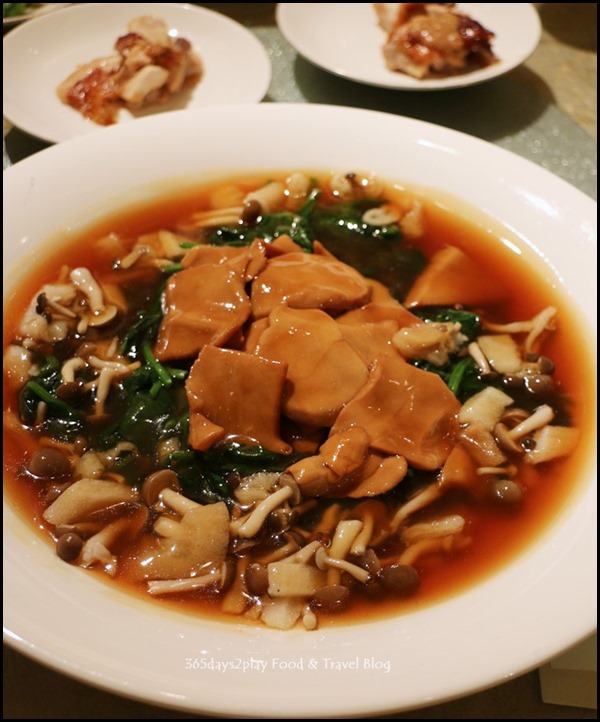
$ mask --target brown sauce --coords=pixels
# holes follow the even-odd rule
[[[421,585],[417,595],[408,599],[370,599],[364,596],[357,597],[349,609],[340,615],[321,618],[320,623],[354,623],[407,611],[448,598],[482,580],[521,554],[546,531],[560,512],[576,495],[587,450],[592,443],[585,419],[593,412],[592,370],[580,324],[566,301],[530,262],[525,262],[490,230],[431,198],[423,198],[428,228],[419,245],[428,256],[445,245],[456,245],[475,258],[493,276],[507,285],[509,301],[492,310],[495,322],[528,319],[548,305],[558,307],[558,328],[543,351],[555,362],[554,381],[568,401],[568,411],[573,425],[583,431],[578,451],[566,459],[526,468],[528,492],[518,510],[501,508],[489,502],[474,504],[472,499],[458,491],[449,494],[435,507],[446,513],[464,513],[468,530],[475,541],[463,552],[442,559],[434,554],[420,559]],[[210,207],[212,187],[199,188],[112,216],[57,245],[41,259],[5,302],[4,347],[17,335],[18,322],[30,300],[43,283],[55,278],[63,265],[88,267],[99,278],[110,271],[113,258],[97,249],[96,240],[112,232],[131,239],[156,229],[175,227],[180,220],[201,209]],[[4,489],[10,501],[27,521],[52,544],[48,528],[43,519],[44,493],[35,482],[21,473],[26,460],[36,447],[36,440],[24,429],[4,425]],[[184,596],[151,599],[152,603],[170,605],[183,611],[223,618],[216,595],[191,593]],[[98,571],[100,579],[149,598],[142,587],[118,576],[110,581]],[[17,397],[4,380],[4,411],[18,409]],[[239,617],[227,617],[238,623]]]

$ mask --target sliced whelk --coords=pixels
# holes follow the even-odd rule
[[[339,326],[326,312],[316,309],[293,309],[283,305],[276,308],[269,316],[269,327],[262,333],[255,351],[266,358],[286,363],[287,369],[283,405],[284,413],[292,420],[315,427],[331,425],[343,405],[353,398],[366,382],[368,377],[367,367],[359,355],[345,339]]]
[[[363,277],[352,267],[326,256],[297,252],[293,252],[270,258],[265,268],[253,281],[251,293],[252,309],[253,315],[258,318],[268,315],[275,307],[283,303],[292,308],[307,309],[323,309],[333,311],[342,311],[362,305],[368,301],[372,291]]]
[[[250,302],[245,291],[243,279],[226,264],[202,264],[176,273],[168,282],[165,292],[166,311],[161,324],[155,347],[155,355],[161,362],[194,357],[205,345],[223,345],[238,332],[250,314]]]
[[[377,358],[371,369],[368,382],[362,390],[344,406],[333,425],[331,433],[356,425],[362,426],[369,434],[371,447],[386,454],[404,456],[413,467],[424,469],[437,469],[444,463],[454,443],[457,430],[456,416],[461,405],[439,376],[430,372],[419,369],[406,362],[399,355],[385,354]]]
[[[367,366],[368,366],[374,361],[375,357],[383,353],[396,353],[392,343],[392,339],[397,329],[396,325],[393,321],[390,320],[377,323],[364,323],[360,325],[348,324],[338,324],[344,338]]]
[[[245,282],[252,280],[264,267],[266,263],[266,253],[265,242],[256,239],[251,245],[242,247],[226,247],[206,245],[198,245],[189,250],[182,262],[182,267],[186,268],[208,264],[226,265],[238,273]]]
[[[249,444],[257,444],[277,453],[289,453],[292,448],[279,437],[281,399],[286,369],[285,364],[242,352],[210,346],[205,346],[191,368],[186,384],[186,389],[190,412],[190,428],[189,443],[195,450],[205,450],[226,437],[235,436]]]

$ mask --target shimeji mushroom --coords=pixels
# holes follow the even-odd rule
[[[344,559],[331,556],[322,545],[315,554],[315,563],[318,569],[327,570],[327,586],[338,585],[341,580],[341,571],[346,572],[362,583],[366,583],[371,575],[368,571]]]
[[[465,520],[461,515],[450,515],[427,522],[416,523],[403,530],[401,537],[407,547],[397,561],[403,565],[411,565],[422,555],[442,549],[448,550],[452,548],[464,530]]]
[[[25,313],[19,326],[19,332],[21,336],[34,341],[55,342],[66,338],[74,314],[65,307],[74,301],[76,295],[75,288],[70,284],[57,284],[45,284],[31,301]],[[66,313],[56,314],[47,314],[47,305],[50,302],[66,309]]]
[[[286,200],[286,208],[289,210],[296,210],[304,203],[311,189],[311,180],[309,176],[304,173],[298,172],[294,172],[287,177],[285,183],[285,188],[284,192]]]
[[[33,369],[32,353],[21,345],[11,344],[7,347],[4,357],[4,366],[6,377],[10,385],[16,390],[20,390],[30,379]]]
[[[289,500],[289,504],[298,504],[301,500],[301,494],[295,481],[290,474],[281,474],[277,480],[277,489],[269,484],[270,493],[255,505],[251,512],[231,522],[231,531],[232,535],[243,538],[251,538],[257,535],[269,514]]]
[[[278,482],[280,474],[275,472],[259,472],[242,477],[233,492],[237,502],[242,506],[248,507],[265,499]]]
[[[101,326],[110,322],[116,317],[118,310],[114,305],[105,303],[104,294],[102,288],[92,274],[87,268],[80,267],[72,270],[70,274],[70,278],[74,286],[83,294],[87,297],[88,305],[88,311],[80,315],[80,319],[77,329],[78,333],[86,333],[88,326]]]
[[[120,269],[125,270],[130,268],[143,259],[144,263],[149,263],[159,268],[183,257],[187,251],[181,246],[185,238],[177,235],[170,231],[161,229],[157,232],[140,236],[131,251],[119,260],[118,264]]]
[[[363,521],[356,519],[343,520],[338,523],[330,546],[325,555],[318,550],[314,560],[319,568],[328,568],[327,585],[336,584],[340,582],[342,571],[346,571],[364,583],[368,577],[368,572],[350,563],[345,561],[356,539],[363,528]]]
[[[347,520],[339,523],[331,547],[327,551],[320,541],[314,540],[287,558],[268,564],[267,569],[268,592],[262,598],[261,620],[268,626],[280,629],[289,629],[301,618],[306,629],[316,629],[317,620],[313,610],[305,605],[303,600],[314,599],[324,590],[330,591],[335,587],[344,590],[339,584],[338,577],[342,571],[351,575],[360,582],[365,583],[370,579],[370,572],[342,558],[348,553],[363,523],[357,520]],[[338,556],[332,556],[332,550],[335,545]],[[332,573],[336,576],[333,580],[328,578]]]
[[[322,570],[310,564],[295,562],[285,559],[268,564],[268,588],[267,592],[270,598],[287,597],[310,597],[321,586],[325,585],[325,576]]]
[[[217,585],[221,585],[225,574],[222,564],[211,568],[205,573],[198,576],[172,580],[152,580],[147,583],[148,592],[154,596],[194,591]]]
[[[507,460],[492,432],[479,423],[472,423],[463,428],[459,435],[459,441],[469,454],[474,461],[479,466],[497,466],[505,463]]]
[[[224,502],[202,505],[195,502],[167,487],[160,492],[160,500],[177,515],[165,514],[160,515],[154,525],[154,531],[159,537],[149,550],[149,555],[144,566],[144,572],[147,579],[162,579],[175,580],[197,575],[207,567],[222,564],[225,560],[229,543],[229,513]]]
[[[401,505],[397,510],[390,524],[390,529],[395,532],[405,520],[411,515],[417,511],[427,506],[440,497],[442,492],[440,486],[434,483],[417,492],[406,502]]]
[[[310,563],[317,549],[322,548],[322,544],[315,540],[283,560],[267,564],[267,593],[261,597],[260,617],[265,626],[283,630],[292,628],[302,615],[306,620],[305,625],[307,629],[315,629],[317,619],[307,609],[306,600],[325,584],[326,573]]]
[[[508,407],[513,404],[513,398],[501,391],[493,387],[488,387],[470,397],[461,407],[458,414],[458,420],[463,426],[459,436],[459,441],[478,466],[496,466],[505,463],[506,459],[493,432]]]
[[[283,184],[277,181],[273,181],[266,184],[260,188],[247,194],[244,199],[244,214],[247,213],[249,206],[255,207],[258,203],[257,214],[258,216],[271,213],[283,207],[285,199],[285,188]]]
[[[531,320],[504,324],[497,324],[486,321],[484,323],[485,329],[498,333],[514,334],[519,333],[526,333],[528,334],[524,344],[524,352],[526,356],[533,351],[538,340],[544,331],[555,329],[555,320],[557,312],[556,308],[549,306],[544,309]]]
[[[579,438],[579,431],[575,428],[556,425],[550,425],[555,415],[554,410],[549,405],[545,404],[536,408],[532,414],[520,420],[516,425],[509,429],[504,422],[498,423],[494,429],[494,433],[503,447],[523,454],[526,463],[535,464],[561,457],[570,454],[577,445]],[[521,444],[521,440],[527,438],[528,444]]]
[[[340,171],[333,174],[330,181],[330,187],[334,195],[345,199],[352,200],[360,198],[374,198],[382,194],[383,188],[382,182],[373,174]]]
[[[404,542],[409,545],[414,543],[423,539],[436,539],[460,533],[464,529],[465,519],[459,515],[455,514],[437,518],[427,522],[416,523],[404,529],[401,536]]]
[[[352,512],[362,523],[362,527],[360,531],[354,539],[350,551],[351,554],[356,557],[363,555],[372,542],[377,519],[382,522],[385,515],[385,506],[381,501],[374,499],[367,499],[359,504]]]

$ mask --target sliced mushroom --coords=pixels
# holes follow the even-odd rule
[[[261,620],[266,626],[274,629],[285,630],[291,629],[300,619],[303,613],[305,603],[303,598],[299,597],[286,597],[267,600],[261,608],[260,616]]]
[[[325,576],[324,572],[311,564],[295,563],[284,559],[278,562],[270,563],[267,568],[268,572],[268,594],[270,598],[283,597],[311,597],[315,591],[325,584]]]
[[[491,432],[481,424],[477,423],[471,423],[459,433],[459,441],[478,466],[497,466],[505,463],[507,459],[505,455],[500,448],[495,438]]]
[[[52,525],[71,524],[84,520],[95,512],[122,503],[130,503],[137,500],[137,491],[121,483],[99,479],[84,478],[77,481],[68,487],[43,513],[43,518]]]
[[[424,539],[432,539],[444,537],[461,533],[464,529],[465,523],[465,518],[457,514],[440,517],[427,522],[416,523],[408,527],[402,531],[402,538],[405,543],[409,545]]]
[[[480,348],[494,370],[499,373],[506,374],[511,374],[516,373],[521,370],[522,365],[522,361],[518,346],[513,337],[508,334],[497,334],[493,335],[482,335],[477,338],[477,342]]]
[[[468,399],[461,408],[458,415],[458,419],[461,424],[468,424],[477,423],[489,431],[492,431],[494,427],[500,420],[507,407],[514,403],[513,399],[507,394],[491,386],[488,386]]]
[[[160,499],[181,518],[177,518],[164,514],[157,519],[154,526],[155,532],[163,538],[158,539],[153,547],[147,550],[148,557],[144,567],[144,572],[149,579],[176,579],[191,576],[209,564],[215,565],[225,561],[229,543],[229,513],[224,502],[201,505],[166,487],[160,494]]]
[[[548,461],[565,456],[573,452],[579,442],[580,434],[578,428],[547,425],[533,433],[534,447],[525,454],[525,460],[529,463],[536,464]]]

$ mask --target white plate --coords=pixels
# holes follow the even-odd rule
[[[204,73],[200,81],[188,94],[173,99],[173,103],[148,110],[143,114],[154,114],[176,109],[260,102],[267,92],[271,78],[271,66],[265,48],[252,33],[231,19],[214,11],[186,4],[166,3],[85,3],[41,17],[14,30],[3,39],[3,100],[5,117],[15,126],[46,141],[59,142],[78,135],[92,133],[106,128],[86,119],[74,109],[60,101],[56,93],[57,86],[80,65],[101,56],[110,55],[119,36],[125,34],[128,22],[139,15],[148,14],[164,19],[178,35],[188,39],[203,62]],[[121,110],[118,123],[134,121],[137,117],[126,110]]]
[[[462,75],[448,78],[419,80],[386,68],[381,50],[387,36],[378,25],[376,15],[371,3],[279,3],[277,9],[277,22],[280,30],[289,43],[310,62],[334,74],[356,81],[375,86],[418,91],[461,87],[482,82],[502,75],[525,61],[535,49],[541,37],[541,24],[537,13],[532,4],[522,3],[459,3],[456,9],[469,15],[495,34],[492,48],[500,61],[491,66]]]
[[[30,8],[23,14],[15,16],[3,17],[3,26],[6,27],[15,25],[20,23],[55,11],[68,6],[71,3],[43,3],[34,8]]]
[[[485,581],[435,605],[391,619],[315,631],[278,631],[206,620],[166,609],[155,601],[143,601],[98,580],[96,576],[60,561],[51,545],[40,538],[4,499],[4,609],[5,641],[19,651],[67,675],[118,694],[185,711],[231,717],[352,717],[406,710],[447,700],[492,686],[538,666],[594,632],[596,621],[596,533],[597,521],[595,457],[583,463],[581,484],[550,526],[517,558]],[[297,169],[371,170],[384,177],[457,196],[479,210],[471,212],[542,268],[544,274],[580,312],[592,355],[596,347],[596,205],[590,198],[542,168],[491,144],[441,127],[378,112],[318,105],[254,104],[149,117],[143,125],[127,124],[52,146],[4,171],[4,291],[7,295],[33,249],[59,229],[75,229],[180,183],[192,183],[209,175]],[[595,439],[594,406],[589,407],[590,439]]]

